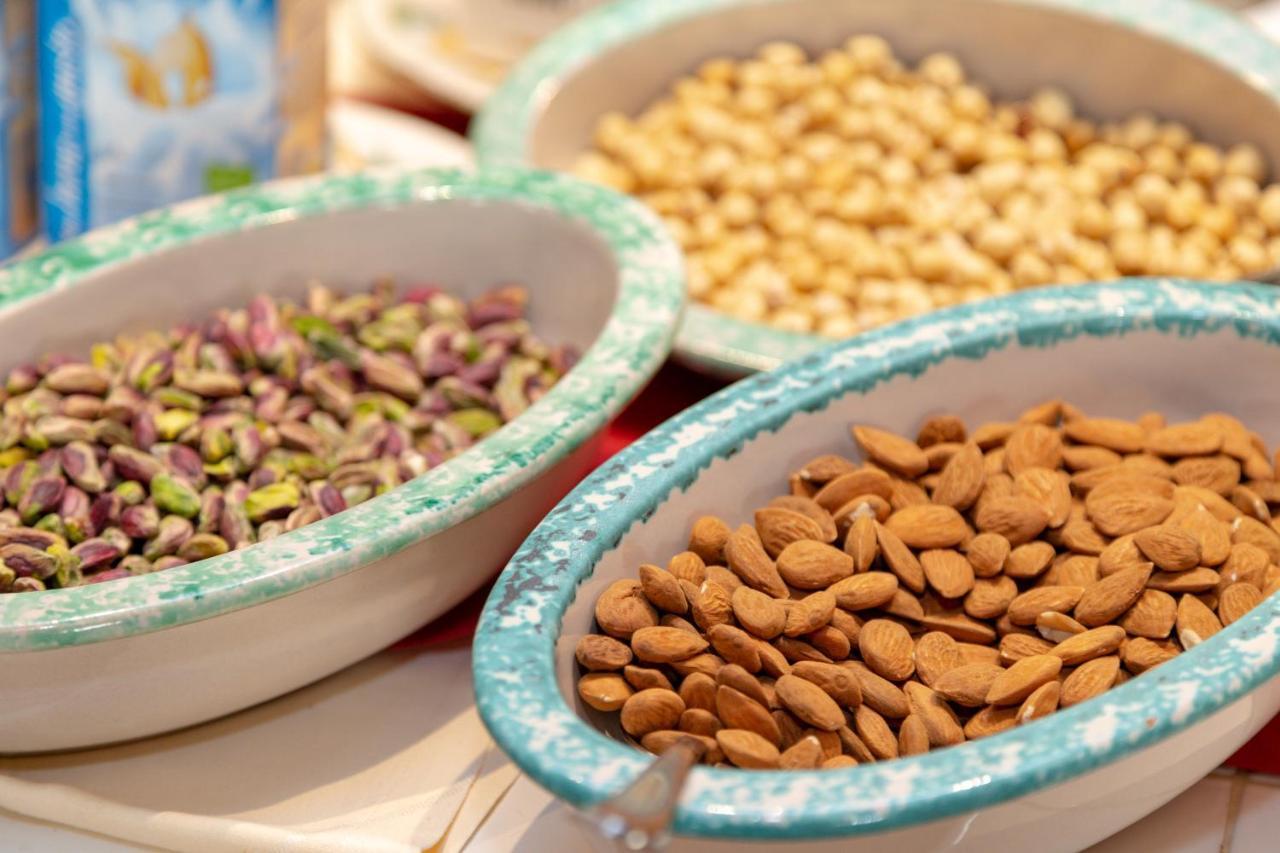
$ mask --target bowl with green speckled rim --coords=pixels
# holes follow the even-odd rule
[[[576,19],[543,42],[513,69],[472,126],[477,162],[569,170],[577,156],[588,148],[598,117],[612,110],[635,116],[708,57],[746,57],[767,41],[787,38],[814,52],[838,46],[854,33],[876,33],[888,39],[900,56],[913,62],[937,50],[956,54],[970,76],[1000,97],[1023,98],[1040,86],[1057,86],[1072,95],[1082,116],[1115,120],[1142,110],[1187,123],[1200,137],[1221,144],[1252,141],[1264,151],[1275,173],[1280,166],[1280,48],[1238,16],[1195,0],[622,0]],[[830,339],[769,326],[691,303],[676,342],[676,357],[707,372],[735,377],[770,368],[828,344]]]
[[[929,415],[954,412],[971,425],[1014,418],[1027,407],[1053,397],[1072,402],[1091,415],[1132,418],[1154,409],[1175,422],[1213,411],[1233,412],[1273,446],[1280,440],[1280,414],[1271,379],[1280,368],[1280,299],[1267,287],[1136,279],[1116,284],[1050,288],[948,309],[867,333],[735,384],[675,417],[606,462],[552,511],[518,551],[486,602],[474,643],[473,663],[479,712],[498,743],[532,779],[575,805],[586,806],[622,789],[651,759],[600,718],[589,723],[576,692],[575,645],[593,626],[595,600],[609,584],[685,549],[692,519],[712,513],[736,526],[785,488],[787,474],[823,452],[858,456],[848,427],[865,423],[912,436]],[[996,736],[910,758],[839,770],[780,772],[695,767],[681,796],[673,825],[678,834],[699,838],[699,849],[728,850],[739,840],[786,842],[833,850],[1080,850],[1156,809],[1227,758],[1280,709],[1280,595],[1273,596],[1226,629],[1164,665],[1090,700]]]
[[[464,297],[512,280],[528,287],[530,322],[544,341],[574,343],[583,358],[545,397],[475,447],[397,488],[335,516],[240,551],[158,573],[85,587],[0,597],[0,754],[68,749],[151,735],[216,717],[293,690],[375,652],[440,615],[490,578],[549,507],[590,468],[605,425],[651,377],[668,353],[684,300],[681,255],[655,217],[635,201],[561,175],[500,168],[480,175],[451,170],[372,173],[282,181],[163,209],[57,246],[0,270],[0,370],[47,352],[82,352],[94,340],[201,318],[218,308],[241,306],[263,291],[298,299],[316,278],[342,291],[363,288],[384,275],[404,285],[430,282]]]

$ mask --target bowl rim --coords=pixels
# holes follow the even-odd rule
[[[479,165],[529,165],[527,146],[536,115],[555,92],[584,65],[613,48],[676,23],[736,6],[788,2],[784,0],[620,0],[589,12],[558,29],[515,65],[475,119],[469,134]],[[1205,57],[1280,104],[1280,51],[1264,32],[1228,11],[1196,0],[1001,0],[1089,16],[1163,40]],[[690,303],[675,342],[676,357],[709,372],[736,377],[771,368],[826,346],[832,340],[815,334],[794,332],[743,320],[697,303]]]
[[[915,376],[946,360],[976,360],[1010,346],[1043,348],[1080,337],[1107,338],[1145,330],[1182,338],[1222,331],[1280,346],[1280,305],[1273,290],[1257,284],[1218,285],[1169,279],[1135,279],[1119,283],[1046,288],[953,308],[876,330],[729,387],[671,419],[602,465],[556,507],[519,550],[486,601],[474,641],[473,666],[478,709],[494,739],[533,780],[576,805],[587,805],[622,789],[649,762],[643,752],[605,735],[577,715],[561,694],[556,677],[556,640],[578,585],[591,576],[600,558],[677,489],[684,490],[714,461],[730,457],[760,433],[777,431],[795,414],[817,411],[897,376]],[[1091,700],[1014,730],[959,747],[900,760],[837,770],[764,773],[695,767],[676,811],[675,831],[694,836],[795,840],[879,832],[992,806],[1065,780],[1149,746],[1220,710],[1280,671],[1280,596],[1273,596],[1243,618],[1160,668]]]
[[[281,180],[163,208],[60,244],[0,270],[0,311],[143,257],[206,240],[304,218],[368,209],[452,202],[517,205],[546,210],[589,231],[609,253],[618,271],[618,294],[603,328],[575,367],[531,408],[469,450],[384,495],[272,540],[197,563],[116,582],[29,594],[0,595],[0,654],[83,645],[174,627],[264,602],[330,580],[474,516],[523,487],[571,453],[624,406],[654,374],[669,351],[685,298],[682,257],[656,216],[634,200],[561,174],[504,168],[479,174],[456,169],[385,170]]]

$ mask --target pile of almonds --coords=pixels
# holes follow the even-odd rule
[[[1091,417],[1056,399],[1024,412],[1016,422],[988,423],[970,433],[954,415],[929,418],[914,441],[867,425],[852,428],[865,462],[823,454],[790,475],[789,493],[773,499],[737,530],[712,515],[694,521],[687,551],[609,586],[595,604],[599,634],[585,635],[576,647],[582,701],[600,712],[619,712],[623,730],[655,754],[687,736],[704,746],[703,761],[758,769],[839,767],[921,753],[994,734],[1090,699],[1204,641],[1280,588],[1280,534],[1271,509],[1280,502],[1280,479],[1261,439],[1233,417],[1217,413],[1169,426],[1158,412],[1131,421]]]

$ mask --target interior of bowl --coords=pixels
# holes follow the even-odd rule
[[[1280,52],[1261,32],[1221,10],[1186,0],[777,0],[631,0],[602,9],[567,26],[523,60],[488,104],[473,133],[480,163],[526,164],[566,170],[588,146],[597,120],[605,112],[618,110],[635,115],[708,57],[748,55],[768,40],[789,39],[814,52],[838,46],[855,33],[877,33],[888,39],[898,55],[912,62],[938,50],[953,53],[972,77],[1003,98],[1023,98],[1041,86],[1057,86],[1072,95],[1081,113],[1097,119],[1116,119],[1142,111],[1186,123],[1201,138],[1224,145],[1246,141],[1259,145],[1275,173],[1280,160]],[[677,343],[679,354],[702,368],[741,375],[773,366],[822,346],[826,339],[746,322],[694,304]]]
[[[1280,366],[1280,315],[1270,291],[1255,285],[1212,286],[1163,281],[1135,281],[1030,292],[946,311],[876,331],[732,387],[669,422],[614,459],[563,501],[521,549],[489,600],[477,637],[475,663],[480,710],[500,743],[533,778],[573,802],[592,802],[619,788],[647,762],[643,753],[585,722],[575,688],[574,645],[592,626],[594,600],[609,583],[685,548],[691,519],[711,512],[736,525],[778,493],[788,473],[822,452],[858,455],[848,430],[852,422],[912,433],[930,414],[957,413],[970,424],[1009,419],[1031,405],[1057,396],[1099,416],[1133,417],[1153,408],[1176,420],[1215,411],[1231,412],[1275,443],[1280,427],[1266,378]],[[759,773],[698,767],[685,791],[675,825],[686,833],[736,837],[815,837],[895,827],[989,805],[1073,776],[1164,738],[1233,700],[1280,670],[1280,601],[1272,599],[1227,630],[1161,668],[1093,700],[1002,735],[909,759],[836,771]]]
[[[123,581],[32,594],[0,596],[0,653],[91,642],[179,624],[280,596],[343,573],[474,515],[543,473],[596,431],[645,383],[666,356],[683,301],[683,276],[679,254],[652,215],[633,201],[558,175],[503,170],[480,176],[445,170],[290,180],[161,211],[56,247],[0,272],[0,369],[52,351],[84,354],[92,341],[201,318],[216,308],[244,306],[258,292],[298,297],[313,280],[352,291],[388,275],[402,285],[438,285],[457,295],[474,296],[498,284],[519,283],[529,288],[531,324],[546,341],[574,343],[585,355],[567,376],[525,413],[463,454],[386,494],[277,539],[202,562]]]

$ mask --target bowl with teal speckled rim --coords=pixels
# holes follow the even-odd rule
[[[567,170],[588,146],[598,117],[611,110],[634,116],[666,91],[672,82],[710,57],[745,57],[767,41],[787,38],[815,52],[837,46],[852,34],[873,33],[886,37],[899,55],[913,61],[939,49],[956,54],[972,78],[1002,97],[1024,97],[1040,86],[1055,85],[1072,94],[1083,115],[1112,120],[1146,109],[1161,117],[1184,121],[1205,139],[1224,144],[1247,141],[1260,145],[1275,170],[1280,167],[1280,50],[1260,31],[1228,12],[1193,0],[623,0],[586,15],[559,30],[518,64],[486,105],[471,131],[478,162]],[[707,372],[735,377],[770,368],[824,346],[829,339],[739,319],[699,303],[690,305],[676,343],[676,357]]]
[[[529,319],[544,340],[577,344],[583,358],[545,397],[475,447],[386,494],[271,541],[188,566],[105,584],[0,597],[0,754],[68,749],[150,735],[220,716],[302,686],[383,648],[444,612],[491,577],[547,509],[590,468],[605,425],[653,375],[669,351],[683,302],[682,259],[655,217],[634,201],[563,176],[518,170],[471,174],[450,169],[285,180],[164,209],[57,246],[0,270],[0,368],[46,352],[76,352],[116,332],[161,328],[244,304],[263,290],[296,298],[317,278],[339,290],[361,288],[384,275],[406,285],[429,281],[462,296],[474,295],[500,282],[519,281],[530,291]]]
[[[1097,416],[1133,417],[1157,409],[1174,421],[1213,411],[1233,412],[1273,444],[1280,439],[1280,414],[1270,380],[1280,366],[1280,304],[1275,291],[1255,284],[1222,285],[1137,279],[1113,284],[1050,288],[949,309],[867,333],[725,389],[667,422],[604,464],[553,510],[519,550],[489,597],[475,638],[473,662],[479,711],[500,746],[537,782],[578,807],[593,803],[623,788],[650,760],[644,752],[586,721],[575,690],[575,642],[593,627],[593,603],[608,584],[685,549],[691,520],[710,513],[737,525],[779,491],[789,473],[821,453],[855,454],[849,424],[870,424],[913,436],[924,418],[948,411],[970,424],[1011,419],[1030,405],[1058,396]],[[1239,621],[1181,656],[1098,697],[1000,735],[907,759],[836,770],[776,773],[696,767],[679,801],[674,830],[728,851],[734,840],[806,842],[818,849],[847,849],[853,835],[859,851],[1035,849],[1080,850],[1154,810],[1218,765],[1280,709],[1280,596],[1272,596]]]

